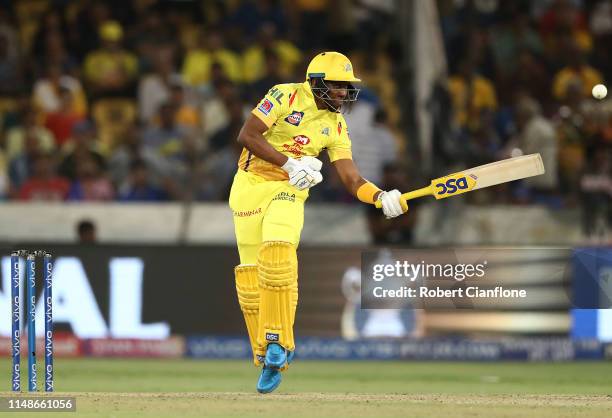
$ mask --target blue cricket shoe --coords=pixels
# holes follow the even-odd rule
[[[287,352],[283,347],[275,343],[273,343],[268,345],[266,352],[265,360],[263,368],[257,383],[257,391],[260,393],[269,393],[275,390],[280,384],[282,379],[282,375],[280,368],[291,362],[294,357],[294,352],[292,351]]]

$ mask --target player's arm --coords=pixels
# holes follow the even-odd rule
[[[268,126],[258,117],[253,114],[251,114],[244,124],[238,136],[238,142],[256,156],[266,161],[281,167],[288,161],[288,157],[279,152],[270,145],[264,136],[264,132],[268,130]]]
[[[380,198],[384,214],[388,217],[394,217],[405,213],[408,209],[406,202],[400,198],[401,194],[398,190],[394,190],[387,192],[382,190],[372,183],[362,177],[352,159],[344,158],[333,161],[333,164],[344,186],[351,194],[364,203],[375,204]]]
[[[284,155],[273,147],[265,138],[264,134],[276,121],[282,114],[282,109],[279,102],[276,107],[272,102],[273,98],[266,96],[252,112],[242,127],[237,139],[239,143],[256,156],[268,162],[276,165],[282,168],[287,173],[290,184],[301,190],[307,189],[321,182],[322,178],[320,171],[322,163],[314,157],[304,158],[299,161]]]

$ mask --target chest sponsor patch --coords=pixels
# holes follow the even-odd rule
[[[304,146],[310,143],[310,139],[308,136],[302,135],[298,135],[293,137],[294,142]]]
[[[266,99],[264,99],[264,101],[259,105],[258,110],[262,113],[267,116],[270,112],[274,106],[272,102],[270,100]]]
[[[303,118],[304,114],[304,112],[294,111],[284,119],[286,122],[290,124],[295,126],[299,126]]]

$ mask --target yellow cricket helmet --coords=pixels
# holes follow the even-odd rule
[[[354,76],[352,64],[349,59],[344,55],[338,52],[324,52],[317,55],[312,59],[308,66],[306,74],[306,79],[308,80],[312,78],[321,78],[324,80],[335,81],[358,82],[362,81]]]

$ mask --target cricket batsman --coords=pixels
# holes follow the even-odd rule
[[[256,367],[263,366],[256,388],[261,393],[270,393],[281,383],[281,372],[287,369],[295,349],[293,327],[298,298],[298,264],[296,251],[303,225],[304,207],[310,188],[320,183],[322,162],[316,158],[322,150],[326,150],[345,188],[361,201],[370,204],[381,201],[383,213],[390,218],[406,213],[408,207],[398,190],[383,191],[362,177],[352,159],[350,139],[343,113],[357,98],[359,91],[353,84],[361,81],[354,75],[351,63],[347,57],[337,52],[323,52],[314,57],[307,68],[306,81],[302,83],[279,84],[273,87],[252,111],[239,133],[238,141],[244,148],[238,162],[238,169],[232,185],[229,201],[233,214],[240,264],[234,270],[239,303],[245,319]]]

